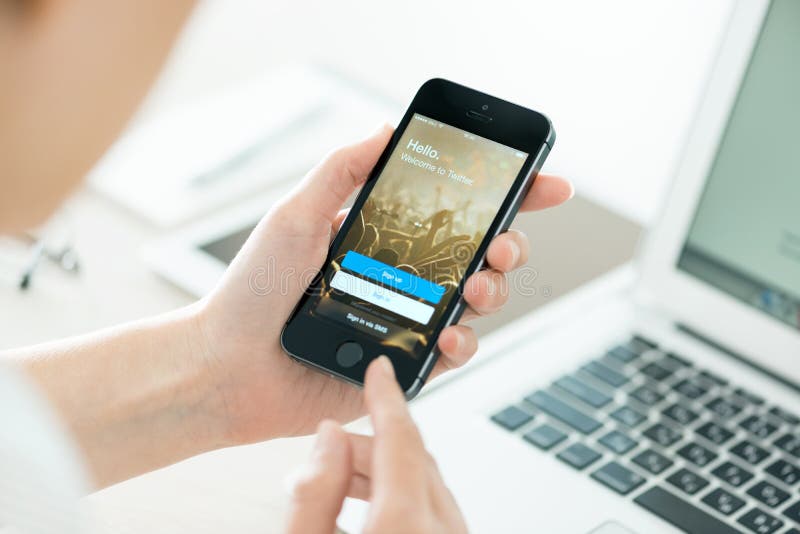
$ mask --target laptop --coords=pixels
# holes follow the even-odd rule
[[[660,220],[647,238],[634,265],[510,325],[485,340],[475,363],[434,385],[411,406],[426,441],[473,532],[639,534],[686,532],[697,534],[760,533],[800,533],[800,62],[800,2],[795,0],[743,1],[736,4]],[[357,532],[367,507],[349,500],[339,520],[345,530]]]

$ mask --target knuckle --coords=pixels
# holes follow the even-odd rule
[[[316,500],[320,497],[327,494],[333,485],[333,481],[322,471],[307,471],[296,479],[292,488],[292,498],[296,501],[311,501]]]
[[[302,196],[298,196],[297,192],[293,192],[285,195],[274,203],[267,214],[259,224],[258,229],[263,229],[264,232],[272,233],[279,232],[288,235],[294,235],[302,230],[307,221],[300,217],[296,217],[298,212],[302,212],[307,210],[303,207],[305,201]]]
[[[329,156],[334,165],[342,171],[347,176],[351,177],[355,182],[356,178],[353,172],[353,146],[341,146],[332,151]]]
[[[341,146],[332,150],[325,156],[324,161],[338,167],[346,164],[348,157],[348,152],[347,147]]]
[[[416,429],[408,414],[399,409],[390,409],[385,412],[385,419],[394,431],[399,434],[406,434],[410,431]]]
[[[291,201],[292,195],[285,195],[280,198],[272,205],[267,214],[268,215],[261,220],[272,222],[276,220],[281,221],[285,219],[288,212],[292,210],[292,205]]]
[[[365,531],[369,533],[384,533],[388,531],[396,531],[402,524],[402,532],[412,533],[423,532],[424,521],[425,503],[420,502],[406,495],[393,495],[391,499],[378,506],[377,513],[372,516]]]
[[[432,454],[426,449],[424,453],[425,462],[428,470],[433,473],[438,473],[438,464],[436,460]]]
[[[292,493],[293,499],[301,501],[310,500],[320,493],[318,487],[318,479],[310,478],[304,478],[295,482]]]

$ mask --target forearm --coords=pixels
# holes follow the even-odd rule
[[[103,487],[227,444],[224,429],[225,413],[205,361],[206,353],[194,306],[168,314],[71,339],[13,351],[7,354],[32,378],[68,427],[85,456],[89,468],[97,485]]]

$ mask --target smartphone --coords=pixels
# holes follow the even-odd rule
[[[556,136],[550,121],[542,114],[443,79],[432,79],[421,86],[355,201],[331,247],[323,267],[288,320],[281,334],[282,347],[292,358],[346,381],[362,386],[366,368],[372,359],[384,354],[392,360],[398,381],[409,399],[419,393],[439,354],[436,341],[442,329],[457,322],[466,307],[462,297],[465,280],[484,265],[484,257],[491,239],[508,228],[553,145]]]

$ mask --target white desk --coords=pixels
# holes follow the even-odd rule
[[[260,0],[205,0],[179,46],[172,63],[150,103],[149,110],[183,101],[186,97],[252,76],[253,70],[299,59],[321,60],[340,69],[405,104],[424,79],[441,76],[541,110],[551,117],[559,134],[547,168],[572,176],[583,195],[645,225],[655,218],[669,178],[730,11],[732,0],[666,0],[643,2],[639,0],[494,0],[490,1],[462,0],[387,2],[364,2],[356,0],[296,2],[264,2]]]
[[[549,168],[572,176],[585,196],[640,222],[652,221],[729,7],[727,0],[642,3],[634,0],[609,2],[468,2],[451,0],[434,4],[420,0],[398,4],[354,2],[274,3],[257,0],[218,0],[206,2],[199,11],[143,113],[154,113],[193,95],[209,91],[282,61],[309,58],[326,60],[406,102],[422,80],[433,75],[449,77],[546,111],[556,123],[560,138]],[[29,294],[21,294],[9,283],[14,273],[0,272],[0,349],[82,332],[187,304],[191,298],[149,273],[139,261],[138,247],[156,234],[154,229],[89,191],[81,191],[68,205],[84,272],[75,281],[49,267],[41,269]],[[279,532],[285,503],[282,478],[306,456],[308,440],[287,440],[212,453],[111,488],[87,499],[102,532]],[[543,274],[558,293],[629,256],[637,231],[635,226],[580,199],[558,213],[529,218],[537,254],[563,263],[543,267]],[[579,246],[587,242],[588,226],[606,236],[608,246],[594,239],[587,253]],[[560,269],[578,264],[583,267],[568,281],[558,278]]]

